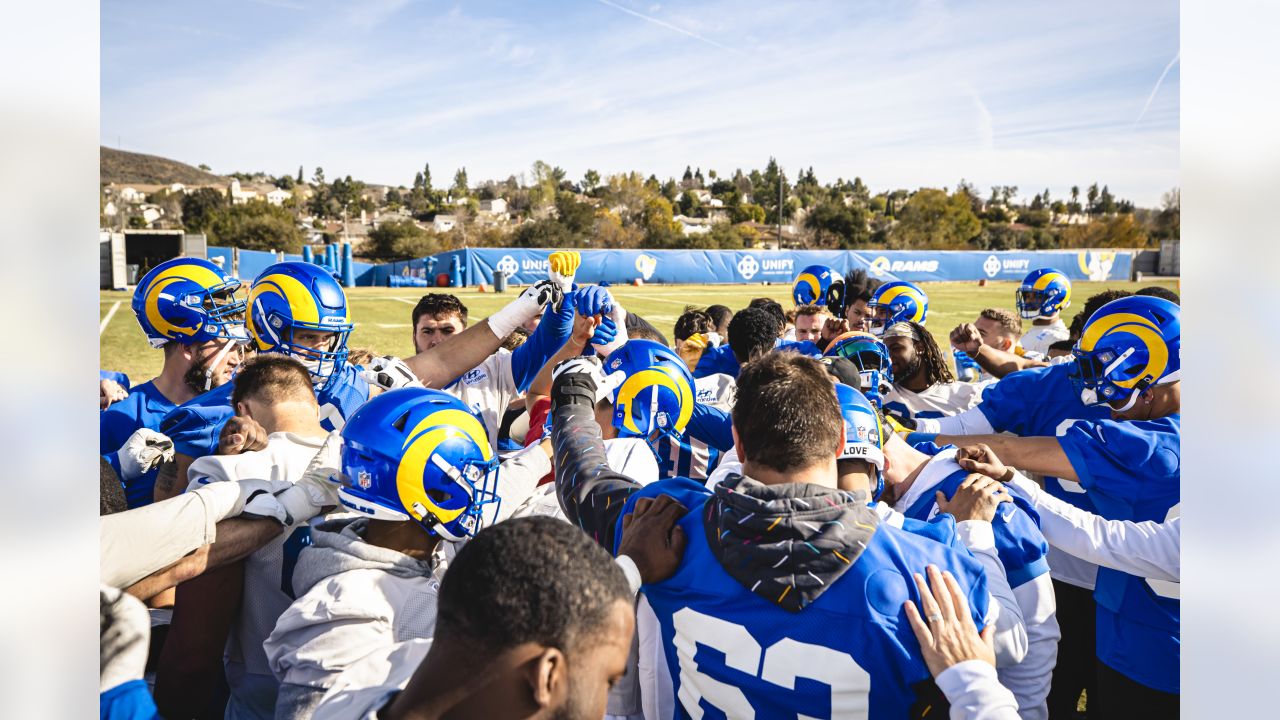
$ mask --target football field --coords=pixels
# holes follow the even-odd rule
[[[628,310],[649,320],[670,338],[676,318],[690,305],[701,308],[718,303],[737,311],[755,297],[770,297],[791,308],[790,285],[693,285],[615,286],[610,289]],[[406,356],[412,354],[411,312],[418,299],[425,293],[452,291],[446,288],[358,288],[347,289],[351,319],[357,324],[349,343],[351,348],[369,348],[379,355]],[[116,291],[100,292],[100,367],[126,373],[135,384],[154,377],[162,366],[162,353],[151,349],[130,308],[131,293]],[[973,320],[981,309],[988,307],[1014,308],[1015,282],[990,283],[980,288],[976,282],[922,283],[930,302],[927,325],[941,346],[947,346],[947,335],[956,324]],[[1177,280],[1145,281],[1141,282],[1074,282],[1072,306],[1063,313],[1067,324],[1091,294],[1110,288],[1134,290],[1154,283],[1177,291]],[[468,308],[472,323],[484,318],[515,297],[520,288],[511,288],[506,294],[482,293],[471,287],[454,292]]]

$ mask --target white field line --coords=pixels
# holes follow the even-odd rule
[[[640,294],[621,293],[613,292],[614,297],[625,299],[630,299],[645,302],[647,301],[667,303],[681,306],[692,305],[697,305],[686,300],[672,300]]]
[[[117,311],[122,303],[121,301],[116,301],[102,320],[100,324],[100,335],[103,333]]]

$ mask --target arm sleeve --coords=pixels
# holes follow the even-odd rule
[[[124,588],[153,573],[172,564],[198,547],[216,541],[216,523],[234,512],[240,495],[239,485],[230,483],[216,483],[200,490],[136,509],[100,517],[100,570],[102,583],[113,587]]]
[[[733,447],[733,442],[730,413],[711,406],[696,402],[687,429],[689,436],[704,443],[710,447],[726,452]]]
[[[518,392],[525,392],[537,374],[545,364],[564,344],[571,334],[574,312],[572,305],[566,300],[562,305],[559,313],[553,312],[549,305],[544,311],[543,319],[529,338],[512,352],[511,365],[512,377]]]
[[[1004,568],[997,555],[993,530],[990,523],[979,521],[965,521],[956,524],[956,535],[984,569],[992,601],[988,621],[995,623],[996,631],[994,640],[997,664],[1002,667],[1012,666],[1022,661],[1028,651],[1028,639],[1021,609],[1006,577]]]
[[[1049,542],[1063,551],[1087,561],[1142,577],[1177,582],[1180,578],[1180,521],[1177,517],[1161,524],[1150,521],[1140,522],[1109,520],[1071,505],[1044,492],[1032,481],[1018,473],[1011,484],[1039,511],[1041,531]]]
[[[983,409],[985,402],[957,414],[940,418],[916,418],[918,432],[946,435],[967,435],[992,434],[996,432]]]
[[[1013,694],[999,683],[995,668],[979,660],[967,660],[952,666],[938,674],[936,681],[950,704],[950,720],[1018,720],[1017,704]]]
[[[581,528],[613,555],[615,551],[615,529],[625,503],[642,485],[609,468],[599,430],[590,408],[578,405],[566,405],[553,409],[552,439],[556,460],[556,493],[567,518]]]

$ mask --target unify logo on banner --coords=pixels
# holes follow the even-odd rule
[[[989,278],[994,278],[998,273],[1004,272],[1024,274],[1030,269],[1030,260],[1025,258],[1021,259],[1006,259],[1002,261],[995,255],[990,255],[984,262],[982,267],[984,272]]]
[[[521,271],[537,273],[546,273],[549,268],[549,258],[524,258],[522,262],[518,262],[512,255],[504,255],[494,266],[495,270],[501,271],[508,277],[512,277]]]
[[[872,261],[869,268],[873,275],[882,277],[888,273],[913,272],[937,273],[939,264],[938,260],[898,260],[890,261],[886,256],[879,256]]]
[[[784,276],[788,283],[793,275],[794,259],[765,259],[762,264],[754,255],[744,255],[738,262],[736,266],[739,274],[745,280],[749,281],[758,274],[765,276]]]

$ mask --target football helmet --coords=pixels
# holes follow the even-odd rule
[[[1016,292],[1016,305],[1022,319],[1032,319],[1040,317],[1048,317],[1070,306],[1071,286],[1069,278],[1060,271],[1050,268],[1040,268],[1028,274]]]
[[[798,276],[793,287],[793,298],[797,306],[812,304],[822,306],[829,306],[834,314],[843,309],[844,281],[843,276],[830,267],[821,265],[811,265],[803,269]]]
[[[501,502],[497,494],[498,464],[482,424],[463,402],[443,391],[421,388],[405,388],[384,392],[365,403],[346,422],[342,430],[342,487],[338,491],[340,502],[349,509],[377,519],[397,521],[415,521],[433,535],[456,541],[473,535],[480,530],[487,505],[494,504],[493,515]]]
[[[663,435],[677,442],[692,416],[695,399],[693,378],[688,368],[673,351],[657,342],[643,339],[634,339],[627,342],[610,354],[603,368],[608,381],[607,392],[613,406],[612,425],[618,429],[619,437],[642,437],[652,448]]]
[[[927,296],[919,286],[906,281],[893,281],[880,286],[873,295],[868,305],[875,315],[868,321],[872,335],[881,336],[887,327],[897,322],[912,321],[924,325],[927,317],[928,305]]]
[[[883,491],[884,485],[883,475],[884,465],[883,445],[885,438],[885,430],[876,409],[861,392],[843,383],[836,383],[836,392],[844,422],[845,441],[838,459],[864,460],[875,468],[875,484],[872,494],[872,500],[878,500]]]
[[[1150,296],[1129,296],[1107,303],[1090,318],[1073,350],[1075,360],[1072,377],[1084,403],[1090,405],[1106,403],[1121,413],[1132,407],[1143,390],[1154,385],[1171,383],[1180,380],[1180,307],[1170,301]]]
[[[882,407],[884,395],[890,390],[894,381],[891,362],[887,346],[878,338],[868,333],[851,331],[834,338],[826,348],[825,355],[832,357],[843,357],[850,360],[858,369],[861,377],[862,391],[868,400],[877,408]]]
[[[292,261],[270,265],[254,281],[249,291],[247,327],[259,351],[284,353],[294,357],[305,365],[319,386],[332,379],[345,364],[348,355],[347,340],[354,326],[349,320],[346,296],[341,286],[326,268],[309,263]],[[295,333],[300,330],[335,334],[326,348],[313,348],[295,341]]]
[[[225,339],[243,343],[249,341],[244,325],[245,300],[234,297],[242,283],[205,259],[181,257],[163,262],[152,269],[139,281],[132,298],[131,307],[151,346],[157,349],[172,341],[184,344],[192,344],[217,339]]]

